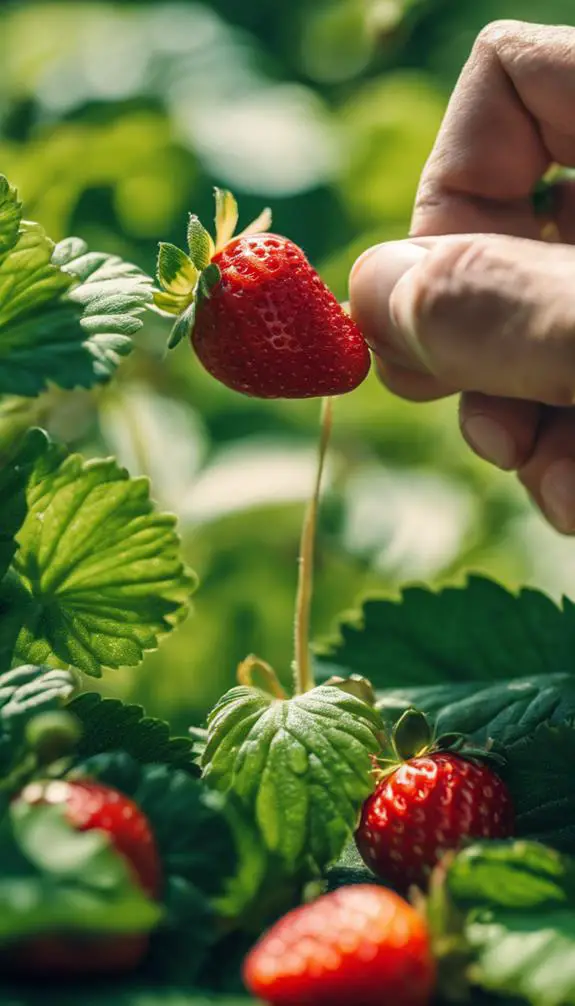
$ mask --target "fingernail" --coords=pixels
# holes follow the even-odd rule
[[[504,470],[510,470],[514,468],[517,460],[517,450],[513,439],[504,426],[489,416],[482,414],[475,414],[466,418],[462,425],[463,434],[470,445],[483,459]]]
[[[547,469],[542,479],[541,486],[541,494],[544,507],[547,515],[557,529],[565,534],[575,531],[575,462],[568,458],[552,463]]]
[[[352,314],[370,347],[383,356],[389,355],[390,347],[398,351],[402,359],[409,359],[411,351],[395,328],[390,311],[390,301],[391,295],[398,282],[429,253],[427,248],[407,240],[385,243],[369,248],[356,262],[350,275],[350,298]]]

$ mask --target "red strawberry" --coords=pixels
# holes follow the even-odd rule
[[[165,291],[156,293],[156,305],[170,312],[181,314],[176,340],[189,333],[195,352],[205,368],[219,381],[242,394],[263,398],[301,398],[337,395],[351,391],[365,379],[370,365],[369,350],[355,322],[349,317],[309,263],[301,249],[287,239],[274,234],[253,232],[271,221],[267,216],[236,238],[231,240],[238,210],[231,194],[218,192],[217,241],[215,245],[196,217],[191,219],[189,231],[190,259],[172,246],[161,245],[158,274]]]
[[[374,873],[392,883],[401,891],[411,884],[424,886],[431,870],[447,850],[457,849],[470,838],[506,838],[513,834],[514,816],[510,794],[505,784],[489,766],[449,751],[433,751],[430,744],[419,745],[418,757],[411,757],[380,781],[375,791],[365,802],[356,836],[357,847],[364,861]],[[411,710],[406,715],[412,717],[411,726],[420,715]],[[395,735],[396,752],[401,747]]]
[[[425,922],[411,906],[392,891],[372,885],[347,886],[290,912],[268,931],[247,956],[243,973],[246,986],[252,994],[275,1006],[377,1006],[391,1002],[396,1006],[425,1006],[431,999],[435,981],[435,964]]]
[[[120,792],[90,780],[70,781],[57,780],[44,783],[30,783],[17,798],[32,804],[44,803],[65,805],[67,818],[71,825],[79,831],[101,830],[108,834],[114,847],[125,858],[141,888],[152,898],[157,899],[161,888],[161,865],[154,837],[147,819],[137,805]],[[120,935],[112,937],[71,936],[66,934],[42,937],[26,944],[22,954],[22,964],[31,974],[101,973],[131,969],[138,964],[146,952],[148,944],[148,934]]]
[[[263,234],[236,238],[211,260],[220,270],[220,280],[198,305],[192,336],[192,344],[202,364],[219,381],[237,391],[261,398],[299,398],[336,395],[351,391],[365,379],[370,365],[369,351],[355,323],[345,312],[311,266],[302,251],[288,239],[271,234]]]

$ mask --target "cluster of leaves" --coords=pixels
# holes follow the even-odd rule
[[[377,692],[377,705],[387,729],[412,705],[426,712],[438,734],[461,732],[477,744],[490,745],[505,757],[500,771],[511,791],[516,811],[517,842],[483,843],[460,852],[448,869],[445,887],[473,954],[469,978],[487,994],[526,1000],[537,1006],[575,1001],[575,979],[572,967],[575,933],[575,810],[572,769],[575,746],[575,688],[572,668],[575,637],[575,608],[566,598],[560,607],[538,591],[524,590],[514,596],[492,581],[474,576],[462,587],[448,587],[436,593],[419,587],[405,589],[399,599],[370,599],[360,612],[344,617],[337,637],[315,647],[319,677],[368,675]],[[329,871],[329,886],[362,882],[371,878],[353,848],[348,848],[338,864]],[[445,919],[445,903],[438,910],[432,899],[432,908],[439,911],[441,925]]]
[[[135,666],[187,613],[195,579],[181,560],[174,518],[154,510],[146,478],[133,478],[112,459],[86,461],[55,443],[41,429],[31,429],[13,447],[0,472],[0,968],[11,961],[28,939],[41,932],[137,933],[154,929],[146,982],[193,984],[217,935],[216,922],[241,910],[253,871],[238,872],[238,846],[244,841],[240,811],[226,798],[210,791],[198,778],[191,738],[171,738],[167,725],[145,716],[142,709],[88,692],[74,697],[79,672],[100,677],[103,667]],[[151,281],[136,268],[112,256],[89,252],[77,238],[54,245],[39,225],[24,221],[16,191],[0,176],[0,392],[34,397],[51,385],[89,388],[108,380],[132,345],[130,337],[142,326],[140,315],[152,297]],[[152,823],[163,863],[164,892],[161,904],[153,904],[136,884],[126,864],[101,833],[74,831],[58,806],[33,805],[17,798],[26,781],[45,775],[98,777],[134,797]],[[56,762],[46,761],[32,740],[40,723],[64,708],[80,734],[74,750]],[[19,981],[13,992],[14,1003],[35,996]],[[244,858],[249,865],[257,862],[257,843]],[[132,992],[124,990],[117,997],[132,1001]]]
[[[570,665],[575,637],[574,607],[566,600],[561,608],[532,590],[515,597],[480,577],[438,594],[412,587],[398,600],[367,601],[362,614],[343,623],[339,638],[317,650],[319,686],[293,698],[242,684],[225,694],[208,717],[207,730],[173,739],[166,724],[147,717],[142,709],[89,693],[74,696],[77,671],[98,677],[106,667],[133,666],[186,616],[194,578],[182,562],[173,518],[154,510],[146,479],[133,479],[111,459],[83,461],[34,428],[15,446],[0,472],[0,965],[40,931],[102,934],[152,932],[150,952],[136,975],[117,985],[54,991],[54,1000],[149,1006],[244,1002],[238,969],[244,952],[264,925],[311,890],[372,879],[349,845],[362,803],[373,789],[372,762],[390,726],[413,704],[427,713],[440,733],[463,732],[476,743],[496,745],[505,758],[504,773],[516,805],[518,841],[475,845],[441,866],[427,909],[436,936],[463,940],[468,965],[464,978],[473,995],[510,996],[541,1006],[575,1002],[575,978],[571,962],[575,939],[575,811],[570,772],[575,746],[575,696]],[[23,221],[16,192],[0,180],[0,391],[36,396],[50,385],[91,387],[110,378],[141,322],[139,315],[152,298],[151,283],[134,266],[89,251],[74,238],[55,246],[37,225]],[[58,778],[94,777],[132,797],[150,820],[160,852],[165,885],[159,905],[143,894],[104,834],[75,832],[58,807],[28,804],[16,797],[24,782],[43,774]],[[191,222],[189,262],[165,245],[159,261],[165,299],[187,297],[208,252]],[[42,716],[64,710],[80,730],[74,749],[47,764],[31,739]],[[35,1003],[39,992],[19,981],[6,994],[15,1006]]]

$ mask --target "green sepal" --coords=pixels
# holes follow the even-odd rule
[[[412,758],[420,756],[428,752],[432,746],[432,733],[427,719],[424,714],[414,708],[405,711],[395,726],[393,733],[393,745],[398,757],[402,761],[406,761]]]
[[[188,306],[177,319],[172,328],[167,343],[167,349],[173,349],[185,338],[189,338],[193,330],[195,318],[196,306],[195,302],[191,302]]]
[[[186,253],[173,244],[160,242],[157,261],[157,277],[158,281],[165,291],[179,297],[185,297],[193,293],[198,277],[198,271],[189,257]]]
[[[196,269],[200,272],[207,268],[215,251],[215,247],[212,239],[209,233],[201,223],[199,219],[196,215],[190,214],[187,231],[187,238],[190,256],[192,262]]]
[[[233,238],[238,221],[238,207],[236,199],[230,191],[221,189],[216,187],[214,191],[216,207],[215,218],[216,240],[216,249],[219,251]]]
[[[220,282],[221,276],[221,272],[217,264],[210,262],[206,268],[202,272],[199,279],[198,288],[198,298],[207,299],[209,298],[214,287]]]

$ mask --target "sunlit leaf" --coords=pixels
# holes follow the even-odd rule
[[[51,382],[63,388],[88,387],[109,380],[121,359],[132,347],[130,336],[143,324],[138,316],[152,297],[150,281],[140,270],[116,257],[100,253],[89,253],[83,240],[71,238],[55,246],[38,224],[20,220],[20,209],[15,190],[0,178],[0,392],[30,396],[38,395]]]
[[[112,459],[85,461],[78,455],[68,455],[65,449],[50,442],[42,431],[32,430],[24,448],[35,442],[39,455],[26,486],[27,515],[17,536],[18,548],[12,566],[20,593],[15,611],[21,626],[14,650],[21,662],[72,664],[90,674],[100,675],[102,666],[137,665],[145,650],[157,647],[158,639],[185,615],[194,580],[181,562],[174,516],[154,512],[150,497],[147,478],[133,478]],[[12,582],[4,590],[14,591]]]

